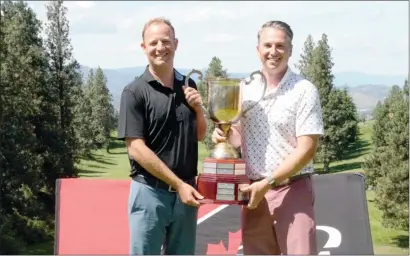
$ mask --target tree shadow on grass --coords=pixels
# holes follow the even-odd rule
[[[113,149],[125,148],[125,146],[124,141],[116,140],[116,138],[112,137],[110,139],[109,148],[110,150]]]
[[[127,153],[127,151],[113,152],[109,151],[111,152],[108,152],[109,154],[114,155],[126,155]]]
[[[394,244],[399,247],[404,249],[408,249],[409,247],[409,235],[399,235],[397,236],[392,239]]]
[[[100,174],[106,174],[106,172],[99,171],[95,170],[83,169],[79,169],[79,174],[80,176],[89,177],[99,177],[103,176]]]
[[[359,137],[355,142],[348,147],[345,154],[344,155],[342,160],[347,160],[357,158],[361,156],[365,155],[370,148],[370,143],[367,141]]]
[[[107,169],[107,167],[94,164],[87,164],[86,166],[90,168],[101,169]]]
[[[105,157],[100,155],[94,154],[96,153],[92,153],[83,158],[85,160],[94,161],[102,164],[111,165],[115,165],[115,163],[104,160],[107,158]]]
[[[110,152],[113,150],[120,149],[124,149],[126,148],[124,142],[116,139],[115,137],[110,137],[110,140],[106,148],[106,152],[110,154],[125,154],[122,152]]]
[[[357,161],[357,162],[348,163],[335,165],[331,166],[328,173],[335,173],[352,170],[355,169],[359,169],[362,167],[362,163],[361,161]],[[323,168],[316,168],[317,171],[320,175],[320,173],[324,173],[323,170]]]

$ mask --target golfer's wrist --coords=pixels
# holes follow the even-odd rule
[[[176,181],[174,186],[173,186],[176,191],[178,191],[183,187],[184,183],[184,181],[183,181],[179,179],[179,180]]]
[[[264,190],[268,190],[273,186],[269,183],[269,179],[267,178],[265,178],[261,180],[261,182],[263,186]]]
[[[194,108],[194,112],[195,110],[196,115],[200,115],[204,116],[205,114],[201,105],[195,105]]]

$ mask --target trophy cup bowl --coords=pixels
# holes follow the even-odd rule
[[[204,204],[208,203],[215,204],[247,204],[248,196],[241,193],[240,188],[249,184],[250,182],[245,173],[245,161],[241,159],[239,153],[228,141],[216,143],[208,157],[203,160],[202,172],[198,176],[197,184],[199,193],[205,197],[200,202]],[[228,135],[231,125],[239,121],[242,114],[252,108],[252,106],[245,110],[242,109],[242,100],[243,86],[250,84],[255,74],[261,75],[264,85],[259,101],[263,98],[266,90],[266,80],[261,72],[256,71],[251,74],[251,81],[248,82],[242,79],[213,77],[204,79],[201,71],[194,69],[186,75],[185,86],[189,86],[188,82],[191,75],[195,73],[199,75],[199,78],[202,82],[200,86],[206,86],[207,97],[206,100],[208,107],[202,106],[207,116],[217,127],[223,131],[224,137],[228,137]]]

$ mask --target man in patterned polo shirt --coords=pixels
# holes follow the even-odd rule
[[[257,50],[262,64],[262,72],[265,76],[267,81],[267,91],[264,98],[241,118],[240,124],[232,127],[228,140],[232,144],[237,147],[241,147],[243,157],[246,162],[246,172],[252,184],[242,190],[250,194],[249,204],[242,211],[242,232],[244,254],[317,254],[314,209],[314,196],[311,179],[313,168],[312,160],[316,153],[319,138],[324,132],[319,94],[316,87],[310,82],[295,73],[289,68],[288,61],[292,53],[292,45],[293,33],[289,25],[280,21],[269,21],[263,25],[258,34]],[[219,129],[215,129],[213,136],[213,142],[226,140]],[[252,93],[244,93],[243,106],[246,110],[246,102],[251,101]],[[262,83],[261,78],[257,78],[252,83]]]

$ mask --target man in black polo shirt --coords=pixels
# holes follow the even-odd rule
[[[170,22],[164,19],[156,18],[148,22],[143,28],[141,46],[148,59],[149,64],[143,75],[124,88],[121,101],[118,131],[118,138],[125,141],[130,159],[132,180],[130,189],[128,209],[130,232],[130,254],[160,254],[162,244],[166,254],[195,254],[197,211],[199,204],[197,200],[203,198],[195,189],[196,184],[198,153],[198,140],[202,140],[206,131],[206,122],[200,105],[202,100],[193,80],[189,80],[189,87],[184,86],[185,77],[180,74],[174,69],[173,61],[178,42],[176,38],[174,29]]]

